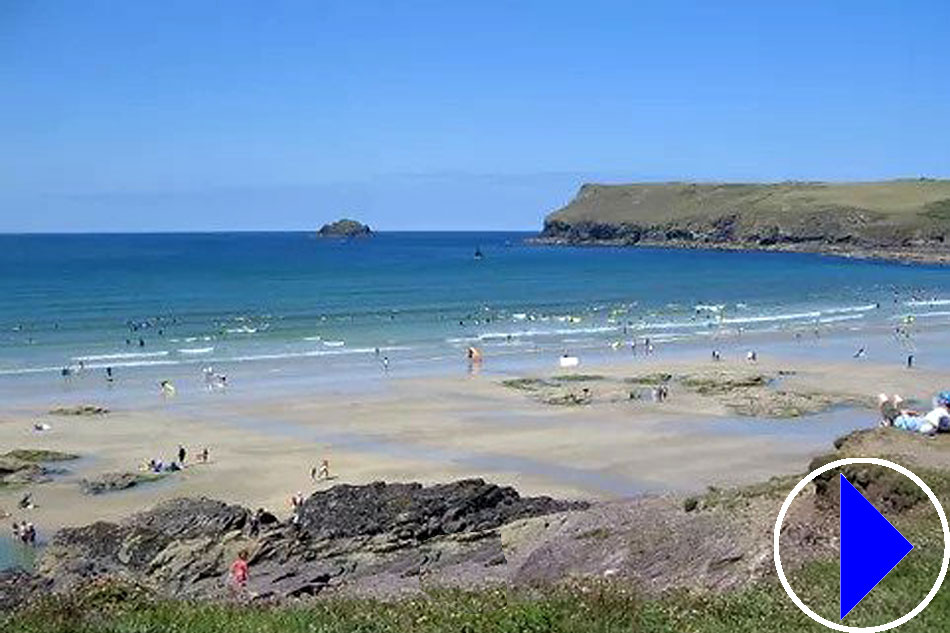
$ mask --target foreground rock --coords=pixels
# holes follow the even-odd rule
[[[38,565],[39,574],[62,590],[101,576],[112,576],[144,584],[171,595],[207,598],[224,597],[227,568],[240,549],[251,551],[252,579],[250,589],[260,597],[283,598],[310,595],[344,584],[353,591],[391,595],[418,585],[421,576],[439,576],[448,584],[479,582],[491,567],[506,563],[498,528],[518,520],[587,507],[583,504],[556,501],[547,497],[523,498],[514,490],[473,479],[429,487],[413,484],[341,485],[313,495],[303,503],[298,523],[270,520],[244,508],[208,499],[183,499],[167,502],[120,523],[99,522],[85,527],[64,529],[57,533]]]
[[[323,225],[318,232],[318,236],[323,237],[367,237],[373,234],[369,226],[351,219],[341,219],[341,220]]]

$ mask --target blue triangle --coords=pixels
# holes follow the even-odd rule
[[[844,476],[840,474],[840,618],[843,619],[914,547]]]

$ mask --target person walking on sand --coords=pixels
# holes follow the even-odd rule
[[[187,455],[187,451],[183,445],[179,445],[178,450],[178,460],[180,465],[183,466]]]
[[[202,463],[207,464],[209,459],[209,449],[206,447],[204,447],[201,452],[200,455],[200,459]]]
[[[238,554],[237,558],[233,561],[230,567],[230,578],[229,587],[233,596],[237,598],[242,598],[246,596],[247,589],[247,585],[249,578],[249,567],[248,560],[249,554],[247,550],[241,550]]]
[[[321,480],[329,480],[330,478],[329,463],[327,459],[323,459],[319,470],[318,477]]]
[[[909,354],[907,357],[906,362],[906,366],[908,369],[912,369],[914,364],[914,354]]]

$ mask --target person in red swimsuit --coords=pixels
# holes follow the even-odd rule
[[[247,550],[242,550],[231,565],[230,570],[230,587],[233,593],[239,596],[245,594],[249,575],[249,568],[247,560],[249,555]]]

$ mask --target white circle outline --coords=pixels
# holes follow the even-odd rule
[[[785,591],[796,606],[812,620],[831,629],[848,633],[879,633],[903,625],[924,610],[939,592],[950,565],[950,529],[945,512],[936,496],[926,483],[915,474],[901,465],[879,458],[847,458],[834,461],[811,472],[792,489],[782,506],[775,524],[773,536],[773,546],[774,562],[779,579]],[[796,496],[812,481],[818,476],[830,470],[850,464],[873,464],[891,469],[909,478],[925,492],[934,506],[940,519],[944,537],[944,553],[941,568],[933,587],[924,599],[913,609],[898,619],[879,625],[865,627],[849,626],[827,620],[813,611],[799,598],[790,585],[783,570],[780,558],[780,535],[785,516]]]

